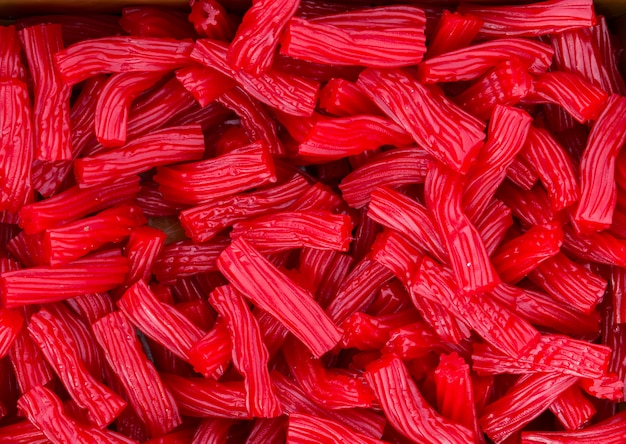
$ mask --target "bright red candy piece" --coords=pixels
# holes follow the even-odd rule
[[[216,263],[218,257],[228,244],[228,239],[224,237],[217,237],[208,242],[198,245],[186,240],[179,241],[165,246],[162,252],[156,260],[153,269],[154,274],[159,282],[165,284],[170,284],[175,282],[178,277],[182,278],[195,275],[206,272],[218,271]]]
[[[363,434],[354,431],[345,425],[329,419],[322,419],[314,416],[297,413],[290,414],[287,432],[287,438],[289,442],[300,443],[317,443],[327,438],[329,434],[332,434],[333,438],[356,444],[383,444],[384,441],[379,440]]]
[[[216,322],[215,326],[208,333],[195,343],[188,353],[188,360],[193,365],[195,370],[208,378],[214,375],[217,370],[224,365],[231,359],[232,351],[232,343],[230,338],[230,334],[223,322]]]
[[[8,353],[20,332],[25,319],[17,311],[2,309],[4,310],[0,310],[0,357],[5,357]]]
[[[470,14],[462,14],[458,12],[451,12],[448,10],[444,10],[437,24],[428,46],[428,58],[469,46],[480,30],[483,24],[482,20]]]
[[[166,433],[180,424],[181,420],[178,409],[171,394],[162,383],[156,370],[142,350],[139,340],[136,336],[133,328],[122,312],[117,311],[108,315],[93,324],[94,335],[104,352],[104,356],[124,387],[130,403],[141,420],[150,432],[156,435]]]
[[[423,183],[429,166],[432,160],[423,148],[416,147],[394,149],[378,154],[343,178],[339,186],[343,198],[347,204],[354,208],[362,208],[370,201],[372,191],[379,187],[383,186],[394,188],[411,184]]]
[[[201,378],[186,378],[171,374],[160,375],[168,390],[172,393],[175,402],[182,415],[201,418],[206,417],[241,419],[249,419],[250,415],[247,410],[246,403],[246,390],[242,381],[236,381],[218,382],[211,379]]]
[[[45,360],[40,350],[30,337],[27,331],[24,328],[14,342],[9,355],[15,374],[17,385],[24,394],[33,388],[39,386],[43,386],[49,383],[54,377],[52,370]]]
[[[323,16],[307,20],[297,17],[290,20],[281,39],[281,53],[297,59],[332,65],[358,65],[370,67],[387,68],[415,65],[421,61],[426,51],[424,29],[426,18],[423,10],[412,6],[395,5],[378,7]]]
[[[576,430],[580,428],[590,421],[597,411],[593,404],[583,393],[578,387],[573,386],[561,394],[552,404],[549,409],[555,414],[566,429],[570,431]]]
[[[366,95],[392,119],[407,131],[420,146],[427,150],[429,154],[455,170],[466,171],[484,137],[484,124],[468,114],[447,99],[439,90],[430,88],[418,82],[410,72],[401,69],[385,70],[369,69],[360,74],[357,84],[362,88]]]
[[[126,141],[128,119],[131,104],[140,94],[154,85],[162,78],[163,74],[159,72],[154,73],[149,72],[145,73],[122,73],[116,74],[109,78],[100,93],[96,107],[94,119],[96,137],[102,145],[109,148],[123,145]]]
[[[474,391],[470,374],[470,367],[455,353],[448,355],[441,354],[440,358],[440,362],[434,373],[438,406],[444,416],[461,424],[474,431],[476,441],[483,441],[482,432],[479,427],[474,396]]]
[[[118,433],[105,429],[84,425],[67,415],[61,400],[54,392],[44,386],[39,386],[32,389],[20,398],[18,405],[25,413],[28,419],[34,424],[53,442],[73,442],[81,444],[86,444],[96,442],[105,442],[113,444],[132,444],[138,442]]]
[[[225,44],[207,39],[202,39],[197,41],[192,54],[194,60],[208,67],[215,69],[225,75],[233,78],[252,96],[261,102],[287,113],[298,116],[310,116],[313,112],[318,93],[319,83],[293,75],[288,74],[277,69],[270,69],[257,77],[243,71],[233,70],[227,62],[227,53],[228,49]]]
[[[486,210],[492,197],[505,179],[508,169],[513,163],[515,158],[522,148],[530,129],[531,117],[524,111],[508,106],[496,105],[491,114],[489,125],[487,141],[479,151],[474,165],[470,168],[463,193],[463,202],[466,214],[473,220],[478,220],[480,215]]]
[[[15,307],[32,304],[52,302],[86,294],[107,291],[123,283],[125,276],[128,271],[128,260],[118,254],[110,257],[87,257],[57,267],[44,266],[28,268],[4,273],[0,277],[0,288],[2,292],[3,303],[5,307]]]
[[[230,235],[232,239],[242,238],[259,251],[263,253],[275,253],[281,251],[305,247],[320,249],[330,249],[340,251],[348,251],[352,236],[353,224],[348,215],[336,215],[329,212],[321,211],[291,212],[281,212],[263,216],[246,221],[239,222],[234,225]]]
[[[580,430],[563,432],[522,432],[522,444],[567,444],[578,441],[579,442],[598,440],[608,444],[617,444],[623,440],[624,433],[626,433],[626,413],[622,412],[599,423]]]
[[[233,195],[246,190],[276,181],[274,163],[266,145],[259,141],[212,159],[190,163],[159,167],[154,178],[159,185],[159,189],[166,199],[185,204],[198,204],[229,195]]]
[[[21,52],[19,36],[15,26],[4,26],[0,28],[0,40],[2,43],[0,46],[0,77],[8,78],[12,78],[17,80],[24,81],[25,77],[26,71],[21,59],[20,52]]]
[[[196,31],[199,35],[220,40],[230,40],[234,34],[234,30],[235,24],[222,5],[217,0],[195,0],[190,2],[191,12],[188,17],[189,20],[193,25]]]
[[[410,376],[405,365],[399,358],[388,355],[370,365],[364,375],[375,392],[383,410],[390,423],[403,435],[416,442],[428,442],[432,440],[439,442],[471,442],[473,434],[469,429],[460,424],[451,421],[441,416],[431,407],[427,404]]]
[[[438,303],[495,347],[512,358],[523,355],[536,344],[540,337],[539,332],[529,324],[495,301],[487,295],[481,294],[471,295],[458,289],[450,272],[428,257],[424,257],[412,280],[414,286],[412,298],[415,304],[417,297],[424,296],[433,302]]]
[[[406,146],[412,143],[411,137],[400,127],[388,120],[377,116],[359,115],[334,119],[323,119],[315,122],[298,148],[298,155],[307,160],[314,162],[326,162],[361,153],[365,151],[375,149],[385,145]]]
[[[588,82],[579,75],[556,71],[541,74],[533,81],[532,88],[525,98],[525,102],[536,103],[553,103],[559,105],[578,122],[582,123],[595,120],[603,110],[608,97],[606,92]]]
[[[553,209],[560,210],[569,206],[576,202],[580,195],[579,187],[573,162],[570,156],[552,135],[546,129],[531,127],[521,155],[530,162],[536,170],[542,183],[548,192]]]
[[[207,242],[224,229],[240,221],[287,209],[292,204],[310,188],[307,182],[301,175],[295,175],[292,179],[280,184],[246,193],[242,193],[218,199],[180,212],[179,219],[188,236],[192,238],[196,243]]]
[[[515,283],[521,279],[528,273],[538,267],[544,261],[558,254],[563,241],[563,233],[561,229],[558,225],[547,225],[543,226],[536,226],[532,228],[525,233],[506,243],[502,244],[492,257],[492,262],[500,277],[504,282]]]
[[[0,189],[0,209],[15,213],[32,200],[32,176],[30,166],[33,160],[34,137],[31,122],[31,108],[28,96],[27,86],[19,80],[2,78],[0,82],[0,100],[8,105],[0,117],[0,145],[2,149],[0,156],[0,167],[2,171],[0,178],[2,185]]]
[[[544,372],[549,374],[554,373],[561,373],[580,377],[595,378],[601,378],[607,371],[611,351],[609,347],[593,344],[559,335],[543,335],[537,343],[516,358],[506,357],[501,353],[488,346],[480,344],[476,345],[472,357],[474,369],[481,373],[513,373],[518,374]]]
[[[82,219],[57,228],[48,229],[43,235],[41,246],[41,255],[44,262],[51,265],[59,265],[73,261],[109,243],[120,242],[128,238],[133,228],[145,224],[147,220],[139,207],[131,205],[121,205],[103,211],[94,216]]]
[[[566,255],[560,253],[543,262],[530,273],[529,277],[532,282],[541,287],[557,301],[564,303],[569,307],[580,312],[590,314],[603,297],[607,288],[607,281],[579,264],[570,260]]]
[[[144,281],[140,280],[128,289],[117,304],[131,322],[149,337],[167,348],[180,358],[187,360],[190,348],[202,337],[204,333],[175,308],[169,305],[159,301]]]
[[[578,229],[585,232],[597,231],[606,228],[610,225],[616,202],[616,187],[614,178],[615,162],[620,148],[626,141],[626,98],[615,95],[611,95],[604,109],[593,126],[581,162],[581,197],[574,216],[574,220]]]
[[[479,35],[483,37],[497,37],[520,36],[532,37],[549,34],[555,34],[569,30],[593,26],[597,23],[592,0],[547,0],[530,5],[518,6],[482,6],[464,5],[460,11],[472,14],[484,21]]]
[[[284,407],[286,413],[290,414],[295,413],[299,413],[313,415],[319,418],[326,418],[343,424],[358,432],[377,438],[382,436],[386,423],[386,419],[380,415],[364,409],[339,409],[335,410],[325,409],[311,400],[302,389],[299,385],[279,372],[273,371],[271,374],[274,385]]]
[[[223,93],[236,86],[234,80],[210,68],[197,65],[191,65],[180,68],[176,72],[176,78],[194,97],[199,104],[204,107],[211,103]]]
[[[179,127],[173,127],[154,131],[147,135],[139,137],[124,145],[113,150],[77,159],[74,163],[75,176],[80,185],[86,187],[117,179],[142,173],[156,166],[167,165],[174,163],[201,159],[204,153],[204,139],[200,125],[187,125]]]
[[[299,0],[282,0],[278,1],[256,0],[244,15],[235,35],[229,46],[227,58],[232,68],[236,71],[244,71],[256,76],[265,72],[271,67],[282,31],[295,13],[299,5]]]
[[[248,410],[251,416],[272,418],[280,415],[282,410],[273,388],[268,370],[269,354],[262,338],[258,322],[248,307],[244,298],[237,290],[230,286],[222,286],[213,291],[209,298],[211,304],[225,320],[230,334],[233,347],[233,362],[240,373],[244,376],[246,388],[246,402]]]
[[[299,286],[282,273],[268,261],[256,250],[243,239],[237,239],[218,257],[218,268],[236,288],[255,303],[275,317],[298,338],[307,345],[314,355],[321,356],[332,348],[339,342],[341,335],[340,331],[314,300],[308,291]]]
[[[286,345],[291,351],[286,359],[293,377],[310,399],[322,406],[329,409],[341,409],[361,407],[366,408],[372,407],[375,397],[371,389],[360,376],[346,374],[331,368],[325,368],[322,362],[316,358],[301,344],[289,340]]]
[[[64,82],[68,85],[74,85],[94,75],[105,73],[143,72],[162,72],[177,68],[189,63],[194,44],[190,41],[181,41],[165,38],[120,36],[81,41],[57,52],[54,57],[59,72]]]
[[[33,109],[34,149],[34,157],[40,160],[55,161],[72,159],[72,151],[70,129],[70,113],[69,109],[71,90],[63,81],[62,77],[55,67],[54,58],[59,51],[63,50],[62,31],[61,26],[51,24],[26,27],[20,31],[20,37],[32,73],[35,90],[35,99]]]
[[[69,188],[51,198],[32,203],[23,207],[19,214],[19,223],[26,234],[35,234],[43,231],[48,228],[52,228],[76,220],[89,214],[132,199],[139,191],[139,178],[135,176],[130,176],[108,183],[98,187],[82,189],[77,186]]]
[[[550,46],[533,40],[516,38],[504,38],[480,43],[464,48],[442,54],[424,61],[418,67],[418,78],[426,83],[448,82],[470,80],[477,78],[499,63],[516,58],[533,74],[539,74],[547,71],[551,63],[554,51]]]
[[[278,156],[283,156],[285,150],[278,136],[275,122],[260,102],[239,87],[229,89],[221,94],[216,100],[220,103],[237,114],[241,120],[241,127],[250,141],[263,141],[268,147],[271,154]]]
[[[444,248],[440,235],[435,226],[432,215],[424,206],[417,201],[396,191],[380,186],[371,193],[371,200],[368,206],[368,216],[386,227],[399,231],[416,243],[435,258],[443,262],[448,261],[448,255]]]
[[[347,116],[364,114],[377,115],[381,111],[367,98],[356,84],[342,78],[331,78],[320,91],[319,106],[331,114],[339,116]]]
[[[107,427],[121,412],[126,406],[126,402],[122,399],[108,387],[103,384],[87,370],[86,363],[78,356],[78,345],[72,338],[69,326],[60,318],[45,310],[41,310],[31,317],[28,327],[29,334],[33,340],[39,347],[72,398],[80,408],[87,409],[89,420],[96,427]]]
[[[488,405],[482,410],[479,422],[484,432],[493,440],[500,441],[505,439],[521,429],[547,408],[565,391],[578,381],[575,376],[563,375],[556,373],[538,373],[520,377],[509,391],[496,401]]]
[[[425,190],[426,207],[432,212],[435,223],[446,247],[452,268],[460,290],[469,293],[475,293],[489,290],[499,283],[500,279],[487,254],[485,246],[479,234],[462,209],[463,181],[460,174],[439,164],[431,168],[426,179]]]
[[[484,120],[488,119],[496,105],[514,105],[526,98],[531,91],[533,86],[532,78],[523,64],[514,58],[501,63],[489,71],[460,94],[454,97],[454,101],[471,114]]]

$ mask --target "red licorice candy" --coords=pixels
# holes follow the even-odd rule
[[[297,17],[289,21],[281,40],[281,54],[298,59],[330,65],[361,65],[371,67],[395,67],[411,65],[421,62],[426,49],[424,30],[426,19],[424,11],[415,6],[387,6],[323,16],[307,20]]]
[[[35,89],[33,111],[34,135],[34,157],[40,160],[52,161],[61,160],[71,160],[72,154],[69,105],[71,90],[63,81],[54,63],[54,56],[63,49],[62,30],[61,25],[47,24],[27,27],[20,31],[20,37],[32,76]]]
[[[620,26],[595,12],[592,0],[550,0],[494,5],[312,0],[191,0],[188,7],[136,6],[108,14],[30,16],[0,28],[0,443],[280,444],[285,443],[521,443],[624,442],[626,418],[621,410],[626,379],[626,170],[626,86],[617,64],[621,48],[610,31]]]
[[[239,372],[244,376],[247,396],[246,405],[251,416],[269,418],[279,416],[282,410],[273,388],[268,370],[269,354],[263,340],[258,322],[247,305],[243,296],[233,288],[229,286],[221,286],[209,295],[211,304],[226,321],[233,346],[233,362]]]

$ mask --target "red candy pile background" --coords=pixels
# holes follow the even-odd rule
[[[428,443],[620,443],[626,441],[626,413],[621,411],[626,373],[626,91],[617,63],[622,50],[590,0],[550,0],[523,6],[444,6],[315,0],[254,0],[251,5],[194,0],[185,12],[147,6],[126,8],[118,15],[63,15],[20,18],[0,31],[0,443]]]

